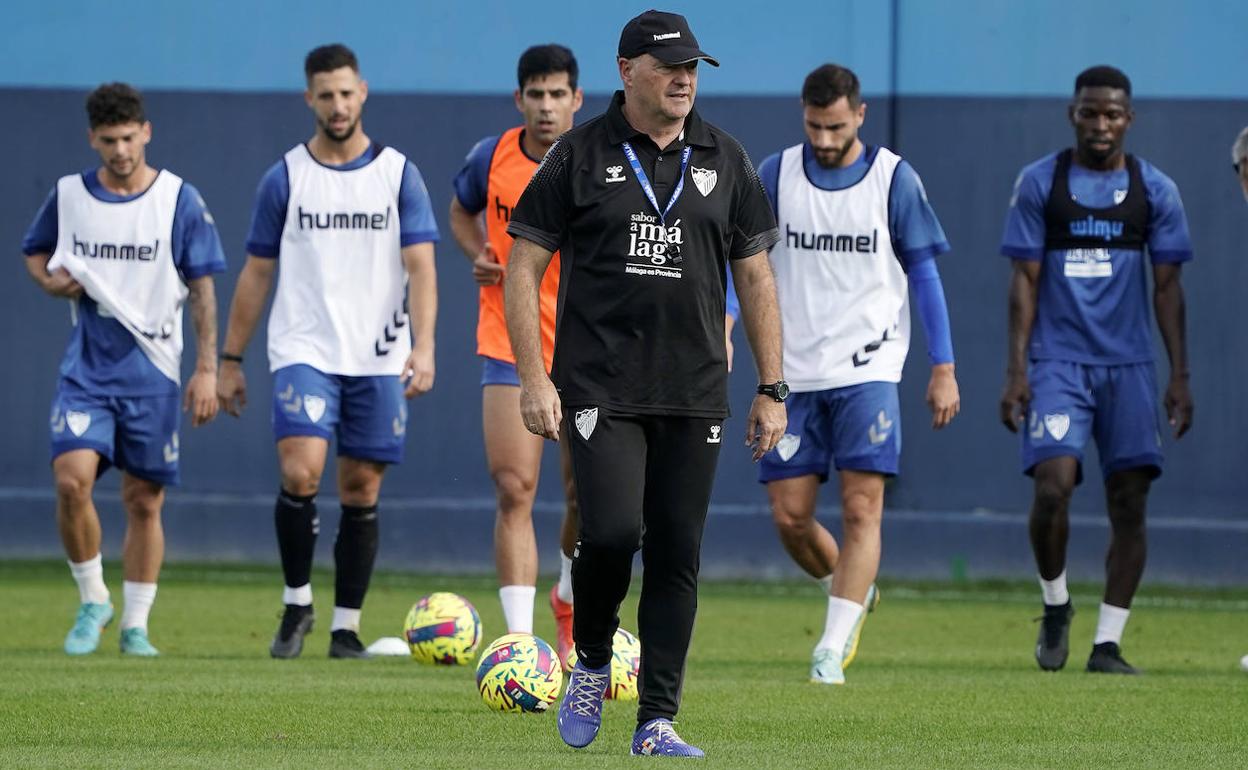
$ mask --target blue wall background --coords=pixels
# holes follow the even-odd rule
[[[701,71],[699,110],[739,137],[756,160],[802,138],[796,93],[807,70],[829,59],[856,68],[868,95],[867,141],[895,145],[918,169],[955,250],[941,262],[951,312],[964,412],[947,431],[931,432],[923,397],[928,371],[919,332],[902,387],[906,446],[901,477],[889,487],[889,509],[915,511],[886,542],[886,565],[898,571],[929,562],[935,541],[926,527],[937,520],[949,542],[939,546],[997,574],[1029,569],[1020,515],[1029,505],[1030,485],[1018,472],[1017,443],[995,419],[1004,365],[1006,260],[995,255],[1011,183],[1021,165],[1071,141],[1064,108],[1074,75],[1086,65],[1108,62],[1125,68],[1136,85],[1137,118],[1128,146],[1169,172],[1184,193],[1198,258],[1185,273],[1197,426],[1181,443],[1167,439],[1168,471],[1155,488],[1150,511],[1164,526],[1209,532],[1207,547],[1195,544],[1173,574],[1180,580],[1218,572],[1220,581],[1244,581],[1248,520],[1243,504],[1248,410],[1239,394],[1248,353],[1237,305],[1248,271],[1240,258],[1248,232],[1248,214],[1227,163],[1227,147],[1248,118],[1241,78],[1248,56],[1235,31],[1248,28],[1248,5],[1234,2],[1109,2],[1091,8],[1077,2],[796,1],[769,3],[763,20],[755,4],[699,1],[682,4],[702,42],[725,66]],[[434,514],[424,521],[471,528],[487,546],[492,496],[480,441],[479,365],[474,355],[475,288],[445,223],[451,179],[475,139],[513,125],[514,58],[529,44],[554,40],[571,45],[581,60],[586,116],[599,113],[616,81],[612,54],[620,26],[642,3],[613,9],[511,4],[356,3],[348,14],[328,1],[177,4],[129,2],[26,4],[10,9],[0,40],[10,55],[0,86],[9,113],[7,182],[0,190],[0,238],[15,254],[6,281],[0,282],[0,351],[10,367],[0,392],[10,416],[0,450],[0,513],[15,525],[0,540],[0,553],[54,552],[45,417],[68,327],[68,309],[31,286],[17,257],[20,236],[57,176],[93,165],[81,104],[87,90],[105,80],[128,80],[146,90],[155,134],[148,158],[196,183],[209,203],[226,245],[232,271],[218,283],[223,321],[238,270],[254,187],[265,167],[312,130],[300,93],[302,57],[311,46],[338,39],[356,48],[373,91],[364,116],[369,134],[410,154],[426,177],[445,234],[439,252],[438,384],[412,408],[407,462],[389,474],[384,494],[393,507]],[[183,431],[183,487],[171,499],[171,547],[180,521],[216,516],[247,527],[271,559],[268,505],[277,483],[268,419],[269,384],[262,333],[247,350],[251,404],[241,421],[224,417],[204,429]],[[743,446],[725,445],[712,511],[761,536],[771,526]],[[729,436],[740,433],[754,381],[746,344],[740,333]],[[1073,503],[1094,529],[1103,508],[1095,472]],[[543,476],[542,511],[559,507],[553,451]],[[187,555],[252,554],[193,539]],[[976,539],[985,520],[1006,525],[1005,540]],[[422,524],[411,535],[425,550],[442,539]],[[769,538],[757,559],[784,557]],[[1097,572],[1098,541],[1081,568]],[[1168,370],[1158,349],[1162,382]]]

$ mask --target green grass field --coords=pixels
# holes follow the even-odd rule
[[[711,583],[704,585],[679,727],[683,736],[707,750],[709,767],[856,768],[974,768],[1248,767],[1248,674],[1238,670],[1239,657],[1248,652],[1248,591],[1199,592],[1145,588],[1128,627],[1125,654],[1147,674],[1133,679],[1084,674],[1098,600],[1090,586],[1077,587],[1071,661],[1063,673],[1042,674],[1031,659],[1038,599],[1032,584],[938,585],[884,583],[883,604],[869,619],[847,687],[829,688],[806,683],[809,652],[822,628],[823,603],[812,583]],[[632,767],[675,760],[628,757],[634,704],[609,703],[601,736],[586,751],[569,750],[557,738],[554,715],[505,715],[488,711],[476,695],[472,668],[425,668],[406,659],[335,661],[326,658],[332,584],[327,574],[317,573],[319,623],[299,661],[270,661],[266,648],[277,623],[280,574],[273,568],[166,567],[152,621],[152,640],[164,653],[159,660],[121,659],[115,626],[107,631],[100,651],[86,659],[69,659],[59,650],[78,600],[64,563],[0,563],[0,599],[7,621],[0,637],[0,768],[231,768],[286,767],[577,768]],[[363,638],[397,635],[407,608],[420,595],[436,590],[457,590],[476,604],[485,625],[485,643],[504,631],[492,580],[378,574],[364,613]],[[553,625],[539,591],[538,635],[553,640]],[[105,577],[120,601],[120,569],[108,564]],[[627,606],[623,626],[635,631],[635,605]]]

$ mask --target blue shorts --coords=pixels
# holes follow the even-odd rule
[[[515,364],[490,357],[482,356],[483,362],[483,370],[481,382],[481,386],[492,385],[506,385],[520,387],[520,382]]]
[[[869,382],[856,385],[820,391],[795,393],[787,399],[788,427],[774,450],[766,454],[759,462],[759,477],[761,483],[814,474],[823,482],[827,482],[830,466],[834,463],[836,469],[873,472],[891,476],[897,474],[901,444],[901,429],[897,384],[889,382]]]
[[[1050,360],[1032,361],[1029,376],[1032,399],[1022,446],[1022,467],[1029,476],[1039,462],[1058,456],[1074,457],[1079,463],[1078,479],[1082,480],[1083,449],[1090,437],[1095,439],[1103,475],[1134,468],[1144,468],[1155,478],[1161,474],[1162,456],[1155,369],[1152,363],[1105,366]]]
[[[316,436],[329,440],[336,434],[338,455],[362,460],[393,464],[401,462],[404,454],[407,414],[402,382],[399,376],[343,376],[323,373],[311,366],[299,364],[281,368],[274,373],[274,394],[272,412],[273,427],[276,440],[292,436]]]
[[[180,402],[177,392],[164,395],[128,396],[99,396],[91,394],[63,378],[58,385],[52,406],[50,422],[52,459],[66,452],[79,449],[91,449],[101,456],[99,474],[114,466],[136,477],[164,485],[178,484]]]

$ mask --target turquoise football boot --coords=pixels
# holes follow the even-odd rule
[[[880,593],[874,583],[870,587],[865,602],[865,609],[860,615],[848,639],[842,655],[842,669],[848,668],[855,658],[857,653],[861,634],[867,614],[874,611],[880,600]]]
[[[95,651],[99,645],[101,633],[110,623],[114,615],[111,603],[100,604],[85,602],[80,605],[75,622],[65,639],[64,650],[67,654],[76,656],[89,654]]]
[[[157,657],[160,653],[150,642],[146,628],[134,627],[121,630],[120,641],[120,650],[122,654],[139,657]]]
[[[810,681],[817,684],[836,685],[843,685],[845,681],[841,651],[825,648],[815,650],[812,659],[810,674]]]

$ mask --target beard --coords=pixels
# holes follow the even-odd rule
[[[346,127],[338,132],[333,129],[328,121],[318,121],[322,130],[329,139],[338,142],[344,142],[352,137],[358,126],[358,119],[348,123]]]
[[[839,167],[841,163],[853,146],[856,140],[856,136],[848,139],[842,146],[831,148],[826,152],[822,152],[816,151],[815,156],[817,163],[824,168],[832,168]]]

